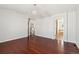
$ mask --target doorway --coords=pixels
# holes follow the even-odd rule
[[[62,16],[58,16],[56,19],[56,39],[58,40],[62,40],[64,35],[64,28],[63,17]]]

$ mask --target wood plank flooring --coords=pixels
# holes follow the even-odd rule
[[[79,53],[79,49],[77,48],[76,44],[69,42],[64,42],[64,46],[62,47],[59,45],[57,40],[53,39],[45,38],[46,37],[34,36],[30,36],[30,38],[28,41],[28,37],[26,37],[14,40],[1,43],[0,44],[0,54],[75,54]]]

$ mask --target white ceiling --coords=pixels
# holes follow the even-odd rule
[[[0,4],[0,8],[3,8],[16,11],[20,13],[21,13],[25,14],[29,16],[34,16],[31,14],[32,10],[35,10],[33,9],[37,10],[36,18],[37,16],[38,18],[41,17],[52,16],[50,15],[56,14],[61,12],[72,11],[76,9],[79,5],[75,4],[36,4],[38,5],[34,7],[33,4]]]

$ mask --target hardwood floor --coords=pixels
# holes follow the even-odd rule
[[[75,53],[79,53],[79,51],[77,47],[74,43],[66,42],[64,42],[64,46],[62,47],[59,45],[57,40],[53,40],[51,39],[38,36],[30,36],[30,37],[29,41],[27,37],[14,40],[5,42],[4,43],[0,43],[0,53],[3,54],[63,54],[65,53],[70,54],[68,53],[72,54]]]
[[[15,40],[4,42],[5,43],[0,43],[0,53],[26,53],[27,49],[27,38],[22,38],[20,39]]]

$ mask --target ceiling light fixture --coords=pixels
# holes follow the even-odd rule
[[[36,6],[38,5],[34,4],[33,3],[33,7],[34,7],[32,11],[32,14],[35,15],[37,14]]]

